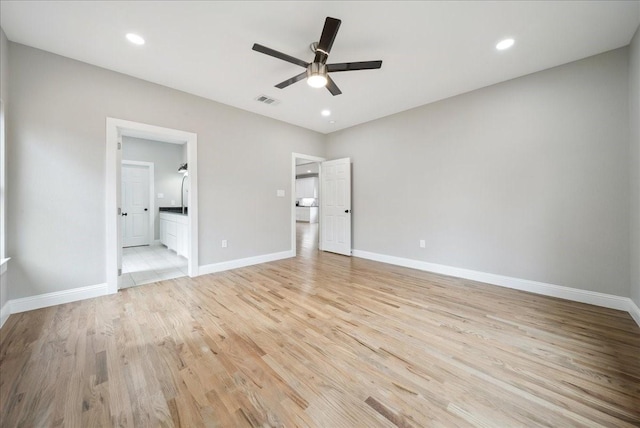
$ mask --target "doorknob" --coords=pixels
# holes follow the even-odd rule
[[[345,213],[349,213],[350,211],[348,208],[346,211],[345,209]]]
[[[146,209],[145,207],[144,211],[148,211],[147,207]]]
[[[124,213],[120,214],[123,216],[127,216],[127,213],[122,212]]]

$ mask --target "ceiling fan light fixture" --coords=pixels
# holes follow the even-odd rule
[[[327,79],[325,76],[321,75],[312,75],[308,77],[307,81],[308,85],[314,88],[320,88],[325,87],[327,83]]]
[[[321,88],[326,86],[328,82],[327,75],[327,69],[326,65],[319,63],[310,63],[307,69],[307,81],[308,85],[314,88]]]

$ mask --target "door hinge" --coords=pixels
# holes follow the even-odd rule
[[[117,210],[117,215],[121,215],[122,214],[122,210],[121,207],[118,207]]]
[[[117,145],[117,150],[121,150],[121,142],[118,142]]]

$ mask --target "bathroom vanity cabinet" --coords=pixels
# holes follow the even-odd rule
[[[160,212],[159,216],[160,220],[159,230],[160,236],[160,242],[169,249],[175,251],[177,254],[188,258],[189,241],[188,222],[188,216],[182,214],[166,212]]]

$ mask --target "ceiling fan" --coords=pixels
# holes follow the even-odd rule
[[[305,71],[274,86],[282,89],[305,78],[306,76],[308,85],[317,88],[326,87],[333,96],[341,94],[342,92],[331,78],[328,73],[359,70],[376,69],[381,68],[382,60],[372,61],[327,64],[328,57],[340,26],[341,20],[335,18],[327,17],[324,26],[319,42],[315,42],[310,45],[311,50],[315,53],[314,61],[309,63],[288,55],[258,44],[254,44],[252,49],[270,56],[286,61],[307,69]]]

